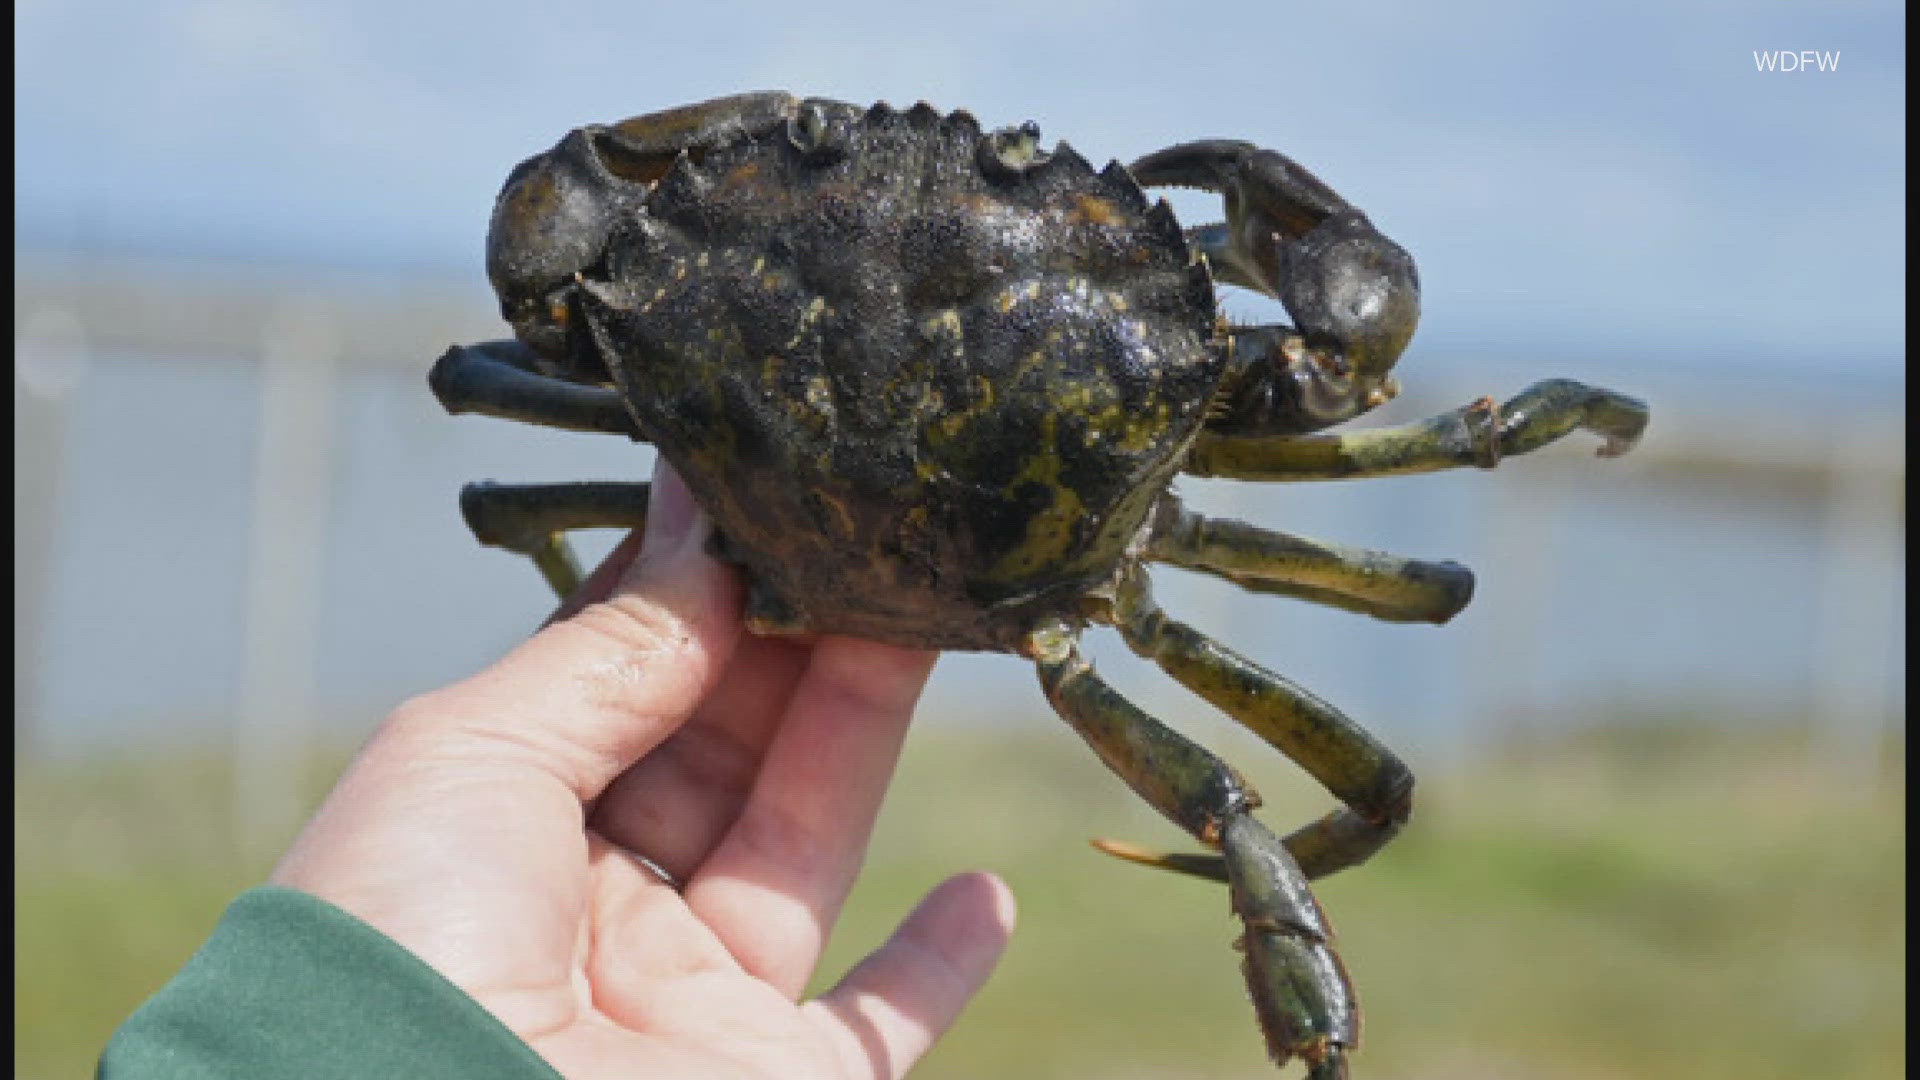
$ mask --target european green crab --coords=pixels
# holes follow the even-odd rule
[[[745,570],[749,629],[772,636],[838,632],[926,648],[1005,651],[1030,658],[1052,706],[1140,796],[1215,852],[1167,855],[1106,843],[1115,855],[1224,881],[1243,928],[1244,973],[1272,1059],[1302,1058],[1316,1080],[1346,1076],[1360,1018],[1309,881],[1368,859],[1408,820],[1414,777],[1391,751],[1329,704],[1158,609],[1144,567],[1155,560],[1220,576],[1247,588],[1402,621],[1446,622],[1469,601],[1473,578],[1465,567],[1331,545],[1185,509],[1168,487],[1179,474],[1279,481],[1379,476],[1494,463],[1586,428],[1610,457],[1632,447],[1648,418],[1640,401],[1568,380],[1542,381],[1501,405],[1488,398],[1411,426],[1322,434],[1396,394],[1390,373],[1419,320],[1414,260],[1334,191],[1288,157],[1241,141],[1196,140],[1097,171],[1063,142],[1046,150],[1034,125],[986,131],[969,115],[752,93],[577,129],[512,172],[496,204],[488,242],[488,271],[515,339],[450,349],[432,370],[431,386],[447,408],[649,441],[677,468],[715,523],[718,551]],[[1341,806],[1281,839],[1252,815],[1259,799],[1231,767],[1122,698],[1083,659],[1078,638],[1090,623],[1113,625],[1132,648],[1299,763]],[[469,485],[462,508],[481,541],[532,555],[562,596],[580,580],[561,533],[644,522],[646,484]],[[1217,280],[1279,298],[1295,325],[1230,326],[1217,313]],[[1184,229],[1142,186],[1194,186],[1224,196],[1225,222]]]

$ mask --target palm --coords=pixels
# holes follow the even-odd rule
[[[727,954],[721,937],[702,923],[692,908],[638,863],[609,844],[595,843],[587,882],[590,898],[579,935],[584,944],[568,964],[568,982],[549,986],[539,995],[546,1010],[566,1018],[547,1030],[522,1028],[518,1032],[567,1077],[630,1077],[634,1061],[646,1061],[651,1077],[837,1077],[868,1074],[858,1061],[847,1061],[835,1038],[836,1020],[818,1003],[798,1003],[769,983],[744,972]]]

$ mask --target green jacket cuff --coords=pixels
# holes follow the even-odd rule
[[[426,1080],[559,1080],[557,1072],[491,1014],[413,954],[357,918],[309,894],[274,886],[246,891],[229,906],[213,935],[176,976],[115,1032],[98,1065],[97,1080],[145,1080],[149,1078],[341,1078],[404,1077]]]

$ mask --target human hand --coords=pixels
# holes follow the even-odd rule
[[[987,874],[958,875],[932,890],[889,940],[819,999],[799,1000],[858,869],[915,702],[935,656],[844,637],[803,644],[742,634],[738,573],[704,553],[709,525],[678,478],[663,464],[654,483],[646,535],[626,539],[547,626],[486,672],[403,704],[370,740],[274,873],[274,882],[319,896],[381,930],[480,1002],[567,1077],[896,1077],[904,1074],[984,983],[1012,932],[1013,901],[1003,882]],[[682,886],[677,889],[633,856],[641,855]]]

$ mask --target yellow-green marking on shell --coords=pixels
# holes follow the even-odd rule
[[[1087,509],[1079,494],[1061,482],[1062,463],[1056,449],[1057,420],[1051,415],[1044,420],[1042,434],[1037,447],[1004,490],[1010,499],[1038,484],[1049,496],[1048,504],[1030,514],[1023,541],[998,562],[992,572],[996,578],[1013,580],[1051,568],[1065,565],[1074,543],[1076,525],[1086,518]]]

